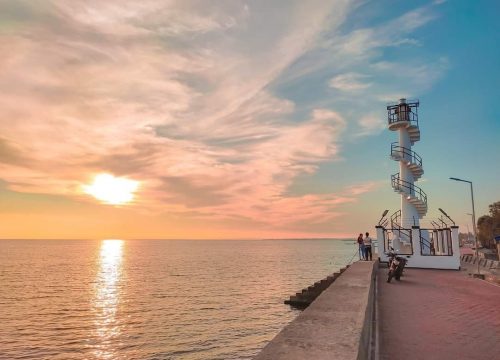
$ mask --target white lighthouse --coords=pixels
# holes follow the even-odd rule
[[[387,106],[388,114],[388,124],[389,130],[399,132],[399,142],[395,142],[391,144],[391,158],[399,162],[399,172],[391,176],[392,187],[397,192],[401,194],[401,213],[399,225],[403,228],[408,228],[419,225],[419,219],[423,217],[427,212],[427,196],[421,188],[414,184],[423,175],[422,159],[417,153],[412,150],[412,145],[416,142],[420,140],[420,133],[417,109],[419,105],[418,101],[407,102],[406,99],[400,99],[399,103]]]
[[[412,267],[458,269],[460,265],[460,258],[458,242],[458,227],[441,220],[440,225],[431,220],[432,228],[421,228],[421,220],[428,212],[428,199],[426,193],[414,183],[420,179],[424,172],[421,156],[412,150],[413,145],[420,140],[420,130],[417,110],[419,106],[418,100],[408,101],[403,98],[398,103],[387,105],[388,117],[388,129],[398,133],[398,141],[391,143],[390,157],[398,162],[399,172],[391,175],[391,184],[394,191],[400,195],[401,200],[400,209],[395,211],[388,219],[384,218],[389,210],[385,211],[377,226],[378,253],[381,261],[386,261],[388,252],[391,247],[409,259],[407,266]]]

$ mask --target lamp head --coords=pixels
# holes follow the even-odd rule
[[[450,177],[449,179],[461,182],[465,182],[471,184],[472,184],[472,182],[468,180],[461,179],[453,177]]]
[[[389,210],[385,210],[382,215],[380,220],[379,221],[378,225],[381,225],[382,221],[387,214]]]
[[[448,215],[443,209],[439,208],[438,209],[439,211],[446,216],[449,217]]]
[[[437,209],[450,220],[453,224],[454,226],[455,224],[454,220],[443,210],[444,209],[439,208]]]

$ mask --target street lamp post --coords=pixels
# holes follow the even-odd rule
[[[471,216],[472,223],[474,224],[473,214],[469,213],[466,214],[470,216]],[[468,228],[468,225],[467,226]],[[469,240],[469,237],[468,238]]]
[[[469,183],[470,184],[471,196],[472,208],[472,212],[473,228],[475,240],[475,257],[476,255],[478,265],[477,270],[477,274],[480,275],[479,261],[478,250],[478,242],[476,226],[475,210],[474,201],[473,190],[473,186],[471,181],[461,179],[452,177],[450,177],[451,180]]]

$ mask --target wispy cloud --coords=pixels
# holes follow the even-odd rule
[[[366,114],[359,119],[358,122],[360,129],[356,134],[356,136],[364,136],[376,134],[382,132],[386,127],[386,119],[377,114]]]
[[[4,14],[17,14],[1,22],[9,22],[9,27],[2,27],[0,42],[3,52],[0,88],[5,95],[0,100],[0,131],[6,136],[1,145],[0,169],[10,189],[23,192],[58,194],[85,199],[80,188],[96,173],[107,172],[128,177],[142,182],[136,206],[180,214],[187,213],[214,218],[242,218],[266,224],[275,224],[335,216],[335,207],[348,200],[335,194],[294,197],[285,195],[288,188],[299,174],[313,173],[321,163],[335,159],[339,152],[339,138],[345,127],[345,121],[341,115],[329,109],[316,108],[307,118],[292,122],[287,117],[294,112],[294,102],[272,94],[267,88],[290,64],[313,47],[321,32],[341,24],[341,17],[332,22],[331,13],[344,14],[349,10],[349,2],[337,1],[289,2],[285,4],[232,2],[224,3],[171,2],[147,0],[140,3],[133,1],[55,1],[51,3],[3,2]]]
[[[412,33],[438,17],[438,15],[433,6],[424,6],[405,13],[393,19],[389,19],[369,27],[357,27],[344,32],[334,27],[324,33],[317,47],[302,56],[281,80],[285,82],[309,75],[316,72],[335,69],[337,73],[361,73],[365,75],[372,75],[364,71],[367,65],[381,60],[385,49],[419,45],[419,40],[412,37]]]
[[[374,114],[372,109],[379,108],[383,110],[383,103],[396,100],[402,97],[417,97],[435,84],[449,70],[449,61],[442,55],[415,55],[413,48],[422,46],[421,40],[413,34],[430,22],[439,18],[436,6],[430,4],[408,11],[395,18],[390,18],[367,27],[360,26],[344,31],[337,29],[325,32],[319,46],[300,57],[280,79],[283,88],[300,85],[303,79],[322,77],[329,79],[324,85],[331,89],[330,100],[318,99],[322,106],[326,104],[333,106],[340,112],[346,115],[346,120],[351,124],[360,126],[352,129],[348,135],[356,138],[360,136],[371,135],[380,133],[381,123],[375,118],[382,118],[382,113]],[[385,55],[391,53],[390,57]]]
[[[369,76],[357,73],[351,73],[347,73],[338,75],[332,78],[329,83],[329,86],[336,89],[344,91],[350,91],[350,92],[369,88],[372,84],[366,81]]]
[[[167,1],[159,0],[61,1],[48,2],[10,1],[0,3],[0,43],[2,75],[0,79],[0,171],[9,188],[16,191],[65,195],[82,201],[91,201],[81,190],[95,173],[106,172],[142,181],[136,207],[144,211],[165,211],[175,214],[214,220],[237,219],[264,226],[327,222],[341,215],[340,208],[375,187],[369,183],[335,193],[319,194],[312,187],[308,194],[292,195],[287,191],[300,175],[315,173],[323,164],[339,159],[347,128],[357,125],[363,135],[378,133],[381,126],[378,116],[361,107],[358,113],[349,113],[322,99],[299,112],[294,100],[281,96],[273,89],[278,84],[331,67],[327,83],[317,83],[333,92],[364,94],[372,102],[385,94],[403,92],[397,85],[381,88],[379,79],[403,65],[379,58],[384,47],[415,46],[419,41],[410,37],[413,31],[436,17],[429,8],[420,8],[379,25],[343,33],[339,30],[349,14],[361,2],[344,0],[290,1],[284,3],[235,1],[227,2]],[[436,81],[447,65],[445,60],[437,65],[416,64],[407,76],[424,85]]]
[[[420,91],[426,90],[439,80],[450,67],[449,60],[445,57],[440,57],[431,63],[417,63],[414,61],[410,61],[405,63],[386,61],[373,62],[370,66],[379,76],[389,76],[396,73],[402,79],[410,82],[414,87]]]

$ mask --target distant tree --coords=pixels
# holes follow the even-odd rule
[[[484,215],[479,218],[477,223],[478,235],[478,239],[481,243],[483,247],[490,248],[490,243],[493,236],[493,218],[488,215]]]
[[[488,206],[489,208],[489,215],[484,215],[480,217],[477,222],[478,235],[478,239],[484,247],[490,248],[494,248],[495,246],[493,239],[495,235],[500,235],[500,200]]]
[[[474,238],[472,233],[471,232],[467,233],[464,233],[460,232],[459,235],[459,242],[461,245],[465,242],[467,242],[472,239]]]
[[[495,218],[500,216],[500,201],[498,201],[494,203],[489,205],[489,212],[491,217]]]

